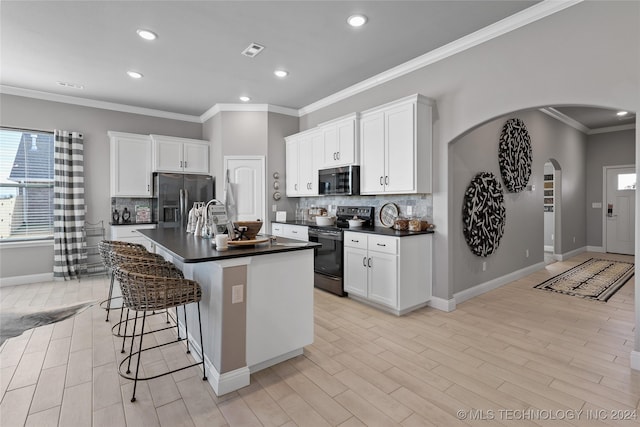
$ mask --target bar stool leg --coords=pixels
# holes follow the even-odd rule
[[[185,337],[187,350],[186,353],[189,354],[191,353],[189,346],[188,329],[187,316],[186,307],[186,303],[183,307],[185,323]]]
[[[127,327],[129,319],[129,310],[127,307],[126,312],[126,320],[124,324],[125,325],[124,330],[124,332],[122,336],[123,339],[122,344],[121,353],[125,353],[125,343],[126,339]],[[119,333],[120,331],[120,325],[119,327]],[[122,312],[121,314],[121,319],[122,317]],[[123,310],[121,311],[124,311],[124,307]],[[132,339],[133,341],[133,336]]]
[[[108,322],[109,320],[109,313],[111,305],[111,300],[113,291],[114,279],[113,272],[109,268],[108,274],[110,277],[110,285],[108,295],[106,310],[106,320],[104,321]]]
[[[200,301],[198,301],[198,310],[199,330],[200,334],[201,350],[202,361],[203,373],[203,380],[207,380],[206,372],[205,367],[205,359],[204,355],[203,338],[202,329],[201,316],[200,305]]]
[[[146,316],[146,311],[144,311],[143,316],[141,330],[138,356],[135,375],[133,392],[131,402],[135,402],[136,398],[135,399],[135,394],[137,386],[138,376],[140,363],[142,352],[142,346]],[[136,314],[136,320],[137,318],[137,312]]]
[[[131,359],[133,355],[133,349],[134,345],[135,333],[137,325],[138,316],[138,312],[136,310],[136,315],[134,320],[134,324],[132,333],[130,349],[128,364],[127,371],[125,373],[130,374],[131,370],[130,372]],[[140,340],[142,340],[142,336],[141,335]],[[146,316],[146,312],[144,312],[145,314]]]

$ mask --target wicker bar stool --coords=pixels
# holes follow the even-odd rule
[[[98,243],[98,247],[102,262],[105,266],[107,273],[110,278],[110,285],[107,299],[100,302],[100,307],[105,303],[106,317],[105,321],[109,321],[109,313],[111,309],[111,303],[113,299],[113,289],[114,281],[110,256],[109,256],[112,251],[116,249],[133,253],[148,257],[156,257],[163,258],[158,255],[148,252],[144,245],[130,242],[110,240],[104,240]]]
[[[135,251],[131,251],[127,248],[115,247],[108,254],[110,266],[113,268],[123,265],[127,265],[127,270],[140,273],[177,278],[183,278],[182,272],[171,263],[156,254],[145,254]],[[112,331],[115,336],[123,338],[121,353],[125,353],[125,344],[126,338],[135,338],[135,328],[130,336],[127,333],[129,318],[129,309],[125,307],[126,311],[126,315],[123,321],[123,314],[125,310],[122,310],[120,314],[120,320],[112,327]],[[168,310],[164,310],[166,317],[166,323],[170,324]],[[122,332],[122,325],[124,325],[124,332]],[[152,314],[161,314],[154,311]],[[169,329],[172,327],[167,327],[163,329]],[[158,330],[149,332],[150,333],[159,331]],[[177,319],[174,320],[177,326]]]
[[[134,270],[163,274],[164,267],[151,266],[147,268],[124,263],[114,266],[114,273],[121,286],[125,307],[136,312],[134,323],[134,332],[136,329],[139,315],[142,311],[142,321],[140,333],[138,350],[134,352],[134,340],[132,339],[129,355],[124,358],[119,366],[119,373],[122,377],[134,380],[134,386],[131,402],[135,401],[135,395],[138,381],[153,379],[202,364],[203,374],[203,380],[207,380],[205,367],[200,304],[202,293],[200,286],[197,282],[183,278],[134,272]],[[176,341],[167,342],[143,349],[143,339],[145,335],[145,325],[148,312],[176,307],[182,305],[185,309],[185,329],[186,327],[186,304],[197,303],[202,362],[195,363],[160,374],[148,377],[140,377],[139,372],[141,357],[143,352],[175,343]],[[131,361],[137,354],[137,359],[134,377],[131,376]],[[188,335],[184,338],[178,337],[178,341],[186,340],[187,353],[190,353]],[[122,371],[126,363],[126,371]]]

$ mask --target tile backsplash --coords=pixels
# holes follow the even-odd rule
[[[392,202],[396,204],[400,211],[400,216],[421,218],[432,222],[433,214],[432,194],[416,194],[414,195],[386,195],[364,196],[329,196],[301,198],[297,202],[300,208],[323,207],[331,211],[331,206],[334,211],[337,206],[371,206],[375,208],[375,225],[381,226],[378,214],[382,206],[387,203]],[[411,211],[410,216],[407,211]]]
[[[142,218],[141,222],[151,222],[151,212],[153,199],[149,198],[135,198],[115,197],[111,197],[111,213],[112,223],[114,222],[112,216],[115,210],[117,210],[120,216],[119,223],[125,223],[122,218],[122,214],[123,213],[125,206],[130,213],[130,223],[136,223],[136,208],[148,208],[149,212],[148,219]]]

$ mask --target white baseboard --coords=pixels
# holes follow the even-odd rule
[[[53,272],[49,273],[45,273],[29,275],[17,276],[0,278],[0,288],[3,287],[21,285],[53,281]]]
[[[472,287],[454,294],[454,299],[456,305],[474,297],[478,296],[492,290],[519,279],[542,269],[545,267],[545,262],[541,262],[491,280]]]
[[[456,308],[456,299],[447,299],[436,297],[431,297],[430,301],[426,304],[430,307],[446,312],[453,312]]]
[[[208,374],[207,379],[217,396],[221,396],[247,386],[250,384],[250,372],[247,366],[228,372],[220,374],[212,365],[207,364],[208,366]]]
[[[605,250],[603,246],[587,246],[586,248],[587,252],[594,252],[601,253],[605,253]]]
[[[585,252],[587,249],[587,247],[582,247],[565,253],[556,255],[556,259],[560,261],[563,261],[578,255]]]
[[[640,372],[640,351],[635,351],[635,350],[631,352],[630,357],[630,367],[635,370],[639,370]]]
[[[265,361],[249,367],[250,373],[252,374],[259,371],[275,365],[282,362],[298,356],[304,354],[303,347],[286,353],[282,355]]]

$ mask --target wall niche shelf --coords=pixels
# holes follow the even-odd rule
[[[544,177],[544,212],[554,212],[555,198],[554,174],[545,174]]]

